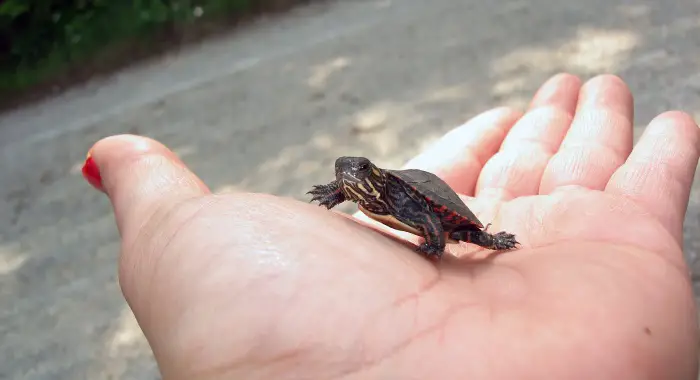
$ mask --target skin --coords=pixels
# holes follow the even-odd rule
[[[445,206],[448,202],[433,204],[421,193],[412,187],[410,182],[424,182],[429,178],[434,187],[450,187],[432,174],[418,169],[406,169],[405,181],[378,167],[365,157],[352,157],[342,156],[335,160],[335,169],[336,179],[327,184],[314,186],[307,194],[312,194],[312,201],[318,201],[320,205],[330,209],[346,201],[356,202],[363,214],[390,227],[422,237],[425,241],[416,249],[431,258],[441,258],[448,240],[454,243],[461,241],[471,242],[487,249],[500,250],[513,248],[518,244],[513,235],[503,231],[493,234],[486,231],[476,217],[468,209],[462,217]]]
[[[654,118],[633,150],[632,135],[632,97],[623,81],[613,76],[598,76],[582,85],[578,78],[562,73],[543,84],[525,113],[501,107],[478,115],[406,165],[437,173],[462,195],[470,208],[497,228],[515,233],[523,246],[516,250],[489,256],[466,245],[452,246],[439,263],[432,263],[415,254],[404,239],[414,239],[361,216],[344,216],[307,203],[263,194],[236,193],[215,195],[169,150],[158,142],[137,136],[114,136],[98,141],[91,151],[111,203],[122,240],[119,274],[121,288],[151,346],[164,379],[510,379],[691,380],[697,377],[698,353],[697,317],[688,272],[682,256],[682,225],[700,149],[700,131],[689,115],[675,110]]]

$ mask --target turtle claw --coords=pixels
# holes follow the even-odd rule
[[[328,196],[328,192],[315,188],[319,185],[316,185],[314,189],[314,190],[309,191],[305,194],[311,194],[312,196],[311,200],[308,202],[311,203],[315,201],[319,201]]]
[[[330,209],[335,206],[332,199],[322,199],[319,203],[320,206],[323,206],[327,208],[328,209]]]
[[[416,251],[424,255],[429,258],[433,258],[439,260],[443,253],[444,248],[441,249],[440,247],[425,242],[416,247]]]
[[[516,246],[520,244],[516,239],[514,234],[509,233],[502,231],[492,235],[493,243],[492,242],[493,249],[498,250],[507,250],[511,249],[516,248]]]
[[[331,186],[329,185],[313,185],[311,190],[307,191],[306,195],[307,194],[315,194],[326,193]]]
[[[329,193],[328,185],[313,185],[312,190],[307,191],[306,194],[310,194],[314,196],[311,201],[319,199],[325,195]]]
[[[327,185],[314,185],[311,190],[306,193],[313,195],[309,203],[316,201],[318,201],[320,206],[325,206],[328,210],[343,202],[345,198],[336,183],[327,184]]]
[[[490,236],[491,240],[490,249],[497,250],[507,250],[515,248],[520,244],[516,239],[514,234],[508,233],[504,231],[499,232],[494,234],[489,233],[488,230],[492,225],[492,223],[488,223],[482,231],[486,234]]]

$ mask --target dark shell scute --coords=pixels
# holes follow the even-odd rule
[[[387,170],[387,174],[392,175],[412,187],[422,195],[436,204],[444,206],[449,210],[457,214],[471,222],[483,228],[483,225],[474,214],[459,197],[450,186],[436,175],[432,173],[416,169],[405,169],[403,170]]]

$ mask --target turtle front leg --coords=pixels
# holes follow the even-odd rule
[[[423,214],[421,220],[415,225],[422,233],[425,242],[419,246],[418,250],[428,256],[435,256],[439,259],[442,255],[446,246],[446,238],[439,218],[435,214],[429,213]]]
[[[312,189],[306,193],[313,196],[310,202],[319,201],[319,205],[324,206],[328,209],[330,209],[345,201],[346,199],[337,180],[325,185],[314,185]]]
[[[417,230],[426,241],[420,245],[417,250],[428,257],[435,257],[439,260],[442,256],[446,245],[446,239],[445,232],[440,219],[432,210],[425,199],[421,195],[416,193],[412,188],[390,177],[387,183],[387,189],[386,193],[390,214],[404,224]]]
[[[403,223],[412,227],[421,232],[421,236],[426,240],[416,249],[429,257],[434,256],[441,258],[446,245],[446,237],[439,217],[434,213],[423,208],[420,203],[409,200],[404,203],[402,208],[395,210],[394,217]]]
[[[465,230],[453,232],[450,237],[455,240],[459,240],[475,244],[487,249],[496,250],[506,250],[515,248],[520,243],[516,240],[515,235],[503,231],[493,234],[489,233],[488,229],[490,225],[489,223],[484,230]]]

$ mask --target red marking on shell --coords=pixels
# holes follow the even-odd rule
[[[454,212],[451,212],[450,216],[453,222],[458,223],[462,223],[466,222],[471,223],[471,221],[470,221],[461,215]]]

